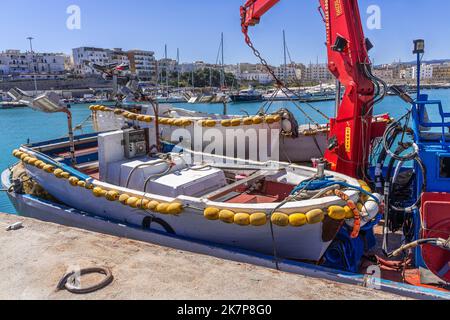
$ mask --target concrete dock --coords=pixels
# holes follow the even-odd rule
[[[354,286],[300,276],[263,268],[157,246],[145,243],[104,235],[10,215],[0,214],[0,275],[0,299],[172,299],[229,299],[233,300],[274,299],[304,300],[309,299],[405,299],[396,295]],[[77,266],[82,268],[104,266],[110,268],[114,276],[114,282],[105,289],[86,295],[74,295],[66,291],[56,291],[56,287],[61,277],[69,270]],[[23,222],[24,228],[14,231],[5,231],[8,226],[19,221]],[[84,281],[93,280],[93,276],[87,276]]]

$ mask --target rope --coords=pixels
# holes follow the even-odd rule
[[[75,286],[77,278],[76,280],[75,276],[77,275],[77,271],[73,271],[65,275],[60,281],[57,286],[57,291],[63,290],[65,289],[70,292],[76,294],[85,294],[92,293],[96,291],[100,290],[106,287],[113,282],[114,278],[110,270],[106,268],[98,267],[92,268],[86,268],[79,271],[81,276],[89,274],[97,273],[105,275],[105,278],[99,283],[89,287],[83,288],[79,288]]]

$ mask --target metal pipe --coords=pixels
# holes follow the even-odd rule
[[[71,111],[67,108],[66,107],[63,111],[65,114],[66,112],[68,123],[68,131],[70,146],[71,161],[72,165],[76,165],[75,149],[74,132],[73,133],[72,115]]]

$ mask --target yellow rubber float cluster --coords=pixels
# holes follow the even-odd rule
[[[264,226],[270,221],[275,225],[282,227],[292,226],[293,227],[300,227],[309,224],[314,224],[321,223],[324,219],[326,214],[323,210],[319,209],[312,210],[306,213],[298,213],[288,214],[280,212],[275,212],[270,216],[263,212],[257,213],[245,213],[235,212],[231,210],[209,207],[204,210],[204,217],[207,219],[212,221],[217,220],[230,224],[234,224],[242,226]],[[329,208],[328,215],[332,218],[338,220],[344,220],[342,213],[345,212],[344,208],[334,206]]]
[[[32,165],[48,173],[52,174],[57,178],[67,180],[71,186],[76,187],[84,188],[92,191],[93,196],[100,198],[105,198],[109,201],[118,201],[124,205],[129,206],[133,208],[152,211],[158,213],[168,215],[178,215],[183,212],[184,208],[182,203],[175,202],[169,203],[137,197],[131,196],[127,194],[122,194],[114,190],[104,190],[104,189],[70,175],[70,173],[66,172],[60,168],[56,168],[26,153],[16,149],[12,154],[26,164]]]
[[[88,108],[92,111],[96,111],[111,112],[116,115],[120,115],[127,119],[135,121],[143,122],[148,123],[155,121],[155,117],[147,115],[143,115],[135,113],[121,109],[113,109],[103,106],[94,105]],[[185,127],[190,126],[194,123],[192,120],[185,118],[169,118],[159,117],[158,124],[179,127]]]
[[[234,127],[254,125],[258,125],[264,123],[271,124],[276,123],[281,121],[282,119],[280,115],[269,115],[264,117],[260,116],[241,118],[228,119],[222,120],[210,120],[212,119],[202,120],[198,121],[198,124],[203,127],[208,127],[212,128],[217,126],[228,127]]]
[[[241,118],[218,120],[207,119],[198,121],[198,125],[207,128],[212,128],[217,126],[228,127],[233,127],[255,125],[263,124],[264,123],[271,124],[280,122],[282,119],[280,115],[274,114],[275,115],[260,116]],[[117,115],[121,115],[125,118],[131,120],[150,123],[154,121],[154,117],[138,114],[120,109],[112,109],[105,106],[94,105],[89,108],[92,111],[112,112]],[[162,118],[160,117],[158,122],[160,125],[164,125],[178,127],[187,127],[195,124],[192,120],[185,118]]]
[[[101,105],[93,105],[88,108],[92,111],[97,111],[110,112],[114,111],[114,110],[108,107]]]

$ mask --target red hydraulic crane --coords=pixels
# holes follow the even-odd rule
[[[324,156],[333,170],[354,177],[361,178],[365,173],[369,158],[371,141],[381,130],[374,130],[372,123],[373,117],[372,107],[375,99],[375,85],[368,75],[371,65],[368,54],[369,44],[364,35],[357,0],[319,0],[321,12],[326,26],[326,31],[328,54],[328,67],[331,72],[346,89],[337,111],[336,118],[330,119],[329,148]],[[278,0],[249,0],[241,7],[242,27],[248,44],[252,45],[248,35],[248,27],[256,25],[264,14],[280,1]]]

